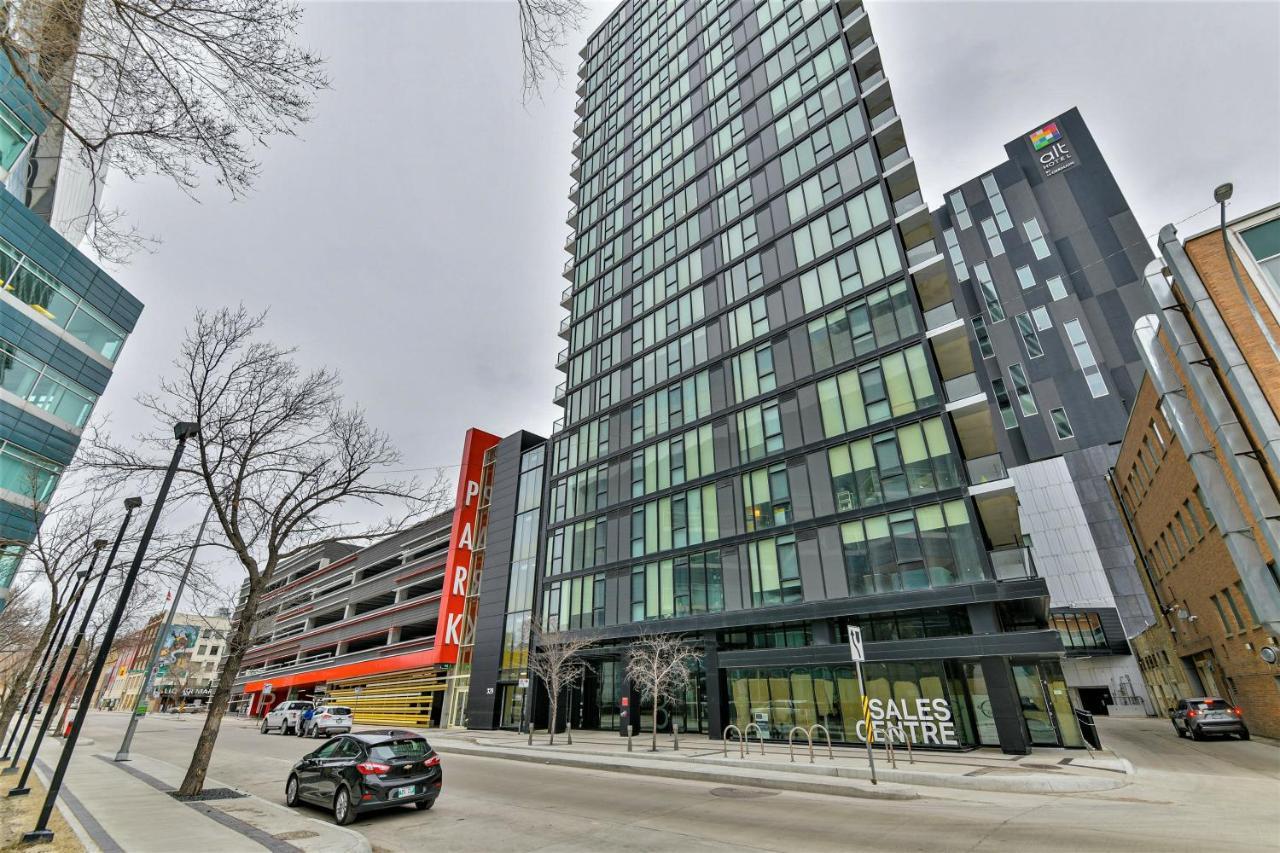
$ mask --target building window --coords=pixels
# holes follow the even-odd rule
[[[992,208],[995,218],[1000,230],[1005,231],[1013,229],[1013,224],[995,178],[992,174],[987,174],[980,179]]]
[[[1204,497],[1204,494],[1200,487],[1197,485],[1194,490],[1195,497],[1204,515],[1209,528],[1216,527],[1216,521]]]
[[[1054,301],[1066,299],[1067,293],[1063,280],[1060,276],[1052,276],[1046,279],[1046,284],[1051,296]]]
[[[914,346],[889,354],[878,360],[818,382],[817,388],[825,435],[831,438],[938,403],[922,345]]]
[[[1107,387],[1082,327],[1078,319],[1071,319],[1064,324],[1066,331],[1080,368],[1084,374],[1093,398],[1099,398],[1108,395]]]
[[[17,397],[77,428],[85,424],[98,398],[96,395],[6,340],[0,338],[0,387]]]
[[[1024,265],[1017,268],[1016,273],[1021,289],[1025,290],[1033,288],[1036,284],[1034,274],[1029,266]]]
[[[7,172],[12,169],[14,165],[34,135],[33,131],[11,110],[0,102],[0,168]]]
[[[636,622],[722,611],[724,607],[723,581],[720,554],[719,550],[710,550],[633,567],[631,574],[631,621]]]
[[[1041,331],[1046,330],[1052,327],[1052,322],[1051,317],[1047,309],[1043,305],[1032,309],[1031,314],[1035,322],[1036,329]]]
[[[998,293],[991,276],[986,262],[975,265],[974,273],[979,283],[980,289],[982,295],[992,323],[996,323],[1004,320],[1005,316]]]
[[[766,343],[752,350],[740,354],[732,359],[731,363],[737,402],[742,402],[774,390],[776,386],[776,378],[771,344]]]
[[[1010,364],[1009,371],[1015,393],[1024,416],[1031,416],[1039,413],[1023,368],[1020,363]]]
[[[1036,258],[1042,260],[1050,256],[1050,251],[1037,220],[1031,219],[1024,222],[1023,225],[1027,238],[1035,253]]]
[[[932,418],[829,449],[828,454],[837,511],[842,512],[925,495],[960,486],[960,476],[940,418]]]
[[[981,356],[984,360],[991,358],[995,355],[993,346],[991,342],[986,323],[982,315],[976,315],[971,320],[973,326],[975,338],[977,342]]]
[[[1219,617],[1224,630],[1228,634],[1233,633],[1227,619],[1226,615],[1217,594],[1209,596]]]
[[[961,228],[967,228],[972,227],[972,221],[962,193],[959,189],[949,194],[948,199],[956,217],[957,222]]]
[[[1022,313],[1015,318],[1024,346],[1030,358],[1037,358],[1043,356],[1043,350],[1030,314]]]
[[[752,606],[757,607],[799,602],[803,600],[803,591],[800,576],[795,537],[788,535],[752,542],[747,545],[751,584]]]
[[[1259,617],[1250,597],[1245,592],[1241,581],[1237,581],[1234,585],[1236,593],[1244,602],[1247,610],[1250,616],[1252,625],[1257,626],[1261,624]]]
[[[969,279],[966,264],[954,229],[948,228],[943,231],[944,238],[957,280],[962,283]]]
[[[955,500],[852,521],[840,526],[844,557],[850,593],[856,595],[941,587],[983,579],[984,575],[979,539],[963,501]]]
[[[1221,591],[1221,595],[1227,602],[1232,615],[1239,631],[1243,631],[1247,629],[1247,625],[1238,608],[1229,586]]]
[[[1006,430],[1015,428],[1018,424],[1017,419],[1012,407],[1010,398],[1003,379],[994,376],[991,382],[1004,427]]]
[[[1093,612],[1065,612],[1051,614],[1050,626],[1058,631],[1064,647],[1069,650],[1078,649],[1107,649],[1106,638],[1098,614]]]
[[[1270,278],[1273,289],[1280,288],[1280,219],[1274,219],[1241,232],[1241,238],[1251,253]]]
[[[809,323],[808,332],[816,371],[821,371],[877,349],[885,347],[914,334],[918,329],[913,302],[906,283],[901,280],[864,299],[849,303]]]
[[[751,532],[789,523],[793,520],[786,463],[779,463],[766,468],[761,468],[742,475],[741,480],[745,507],[746,531]]]
[[[988,218],[981,221],[981,226],[989,248],[990,256],[995,257],[1004,254],[1004,246],[994,219]]]
[[[784,445],[778,402],[776,400],[741,410],[737,415],[740,462],[749,462],[757,460],[783,449]]]
[[[1051,410],[1051,416],[1056,432],[1058,438],[1063,440],[1073,437],[1073,431],[1066,412],[1064,408],[1056,408]]]

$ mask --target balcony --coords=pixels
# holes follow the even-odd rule
[[[569,348],[566,346],[558,353],[556,363],[558,368],[565,366],[568,362],[569,358]]]
[[[1008,547],[988,551],[995,579],[1002,581],[1015,580],[1038,577],[1030,548],[1018,546]]]
[[[881,159],[882,170],[886,173],[890,172],[897,167],[911,160],[912,159],[907,148],[904,146],[893,151],[889,154]]]
[[[566,316],[561,321],[558,334],[563,337],[566,337],[571,325],[572,316]]]
[[[893,202],[893,208],[896,217],[900,217],[919,208],[924,206],[924,200],[922,194],[918,189],[908,195]]]
[[[562,291],[560,303],[561,307],[568,308],[572,301],[574,289],[574,285],[571,284]]]
[[[566,219],[566,224],[572,225],[576,225],[576,220],[579,210],[578,206],[576,204],[572,204],[568,212]]]
[[[898,115],[895,106],[891,105],[870,118],[870,122],[873,134],[881,130],[898,119]]]
[[[915,272],[917,267],[922,267],[936,257],[941,259],[941,255],[934,240],[929,239],[906,250],[907,263],[910,272]]]
[[[567,234],[564,246],[566,251],[572,252],[576,239],[576,231],[572,230]]]
[[[985,395],[975,371],[950,379],[943,382],[946,399],[950,403],[957,403],[979,395]]]
[[[567,382],[561,382],[556,387],[553,395],[552,402],[559,405],[563,400],[566,394],[567,386]]]
[[[851,58],[851,62],[856,63],[870,56],[872,52],[877,50],[877,45],[873,36],[869,35],[858,41],[850,47],[849,52]]]
[[[561,432],[564,428],[565,424],[565,418],[561,417],[553,422],[551,432],[553,434]]]
[[[883,69],[878,69],[864,79],[860,81],[860,91],[864,97],[887,79],[884,73]]]
[[[563,276],[567,278],[572,279],[573,270],[575,265],[575,259],[571,257],[565,263],[563,270]]]
[[[1007,470],[999,453],[995,453],[987,456],[965,460],[965,466],[971,486],[997,482],[1008,479]]]
[[[923,312],[924,325],[927,332],[938,330],[960,320],[954,302],[949,301]]]

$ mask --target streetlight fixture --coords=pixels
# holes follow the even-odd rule
[[[99,598],[135,509],[141,505],[141,498],[133,497],[125,500],[125,515],[103,571],[99,576],[82,621],[67,657],[50,700],[18,785],[9,791],[9,797],[24,796],[30,792],[27,783],[44,738],[47,733],[61,698],[68,677],[83,641]],[[21,754],[22,742],[13,758],[13,766],[5,772],[14,770]],[[28,727],[34,719],[34,713],[28,722]],[[107,540],[97,540],[105,545]],[[27,737],[24,732],[23,743]]]
[[[192,422],[178,422],[174,427],[174,436],[177,443],[132,562],[124,581],[113,612],[102,639],[101,644],[86,682],[73,724],[65,741],[35,828],[23,835],[22,841],[27,844],[51,841],[54,835],[48,824],[87,715],[92,696],[128,603],[129,598],[170,489],[188,440],[199,434],[199,424]]]
[[[54,662],[67,636],[82,594],[93,567],[92,562],[89,570],[77,573],[77,582],[62,605],[62,611],[50,641],[46,646],[39,666],[30,685],[21,710],[0,761],[9,759],[13,752],[14,743],[19,731],[24,729],[23,723],[28,711],[32,711],[22,737],[24,742],[40,698],[47,687],[52,670],[51,658]],[[15,754],[11,766],[2,770],[0,774],[16,773],[17,756]],[[94,562],[102,548],[97,544],[106,540],[95,540]],[[68,607],[68,601],[75,606]]]
[[[20,718],[18,726],[23,729],[16,751],[12,751],[12,760],[10,766],[1,770],[0,774],[7,775],[17,772],[17,765],[35,719],[38,702],[47,689],[58,657],[69,633],[85,589],[103,547],[107,544],[107,539],[94,541],[94,552],[88,569],[77,574],[78,579],[71,602],[65,613],[65,627],[57,634],[56,643],[51,643],[52,655],[46,654],[47,669],[43,661],[35,690],[32,696],[31,713],[23,726]],[[46,709],[45,717],[46,723],[52,709],[56,704],[55,698]],[[89,603],[91,612],[94,604]],[[19,730],[15,726],[14,735]],[[13,738],[9,740],[11,748]]]
[[[160,653],[164,642],[172,626],[192,566],[213,508],[211,502],[203,518],[166,618],[164,625],[157,633],[139,693],[139,699],[147,696],[158,667]],[[130,713],[128,726],[120,747],[115,757],[115,761],[130,761],[129,750],[139,719],[136,707]]]

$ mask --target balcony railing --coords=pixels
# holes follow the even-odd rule
[[[842,22],[842,30],[846,30],[860,19],[866,17],[866,11],[864,7],[859,6],[843,17]]]
[[[898,117],[895,107],[891,105],[870,119],[870,123],[873,131],[878,130],[890,123]]]
[[[564,365],[568,360],[568,355],[569,349],[567,346],[558,353],[556,362],[557,366]]]
[[[567,316],[562,319],[559,328],[559,332],[562,334],[568,330],[571,324],[571,316]]]
[[[570,284],[562,291],[561,300],[561,305],[565,305],[570,301],[574,287],[574,285]]]
[[[553,402],[557,402],[564,398],[567,386],[566,382],[561,382],[556,386],[553,397]]]
[[[990,551],[989,556],[996,580],[1013,580],[1038,577],[1030,547],[1011,546]]]
[[[965,460],[965,466],[971,486],[985,483],[996,482],[1007,478],[1008,474],[999,452],[986,456]]]
[[[874,36],[868,36],[850,49],[850,56],[856,58],[871,48],[875,46]]]
[[[883,171],[887,172],[911,158],[907,148],[904,144],[881,160]]]
[[[864,94],[885,80],[884,70],[880,69],[861,82],[860,90]]]
[[[913,267],[939,254],[937,247],[934,241],[931,239],[922,243],[907,250],[906,255],[908,267]]]
[[[567,275],[573,270],[574,264],[574,258],[570,257],[566,262],[563,269],[563,273]]]
[[[923,194],[918,190],[908,195],[903,198],[896,200],[893,205],[895,216],[901,216],[906,213],[921,207],[924,203]]]
[[[553,422],[552,429],[553,434],[557,433],[563,430],[565,423],[565,419],[562,417]]]
[[[946,398],[950,403],[982,393],[982,388],[976,374],[972,372],[943,381]]]
[[[924,312],[923,317],[926,330],[931,330],[946,325],[959,319],[955,306],[953,302],[946,302]]]

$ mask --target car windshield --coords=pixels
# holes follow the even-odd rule
[[[345,716],[351,714],[351,709],[347,707],[332,706],[328,706],[321,709],[322,713],[327,713],[336,716]]]
[[[1202,700],[1197,700],[1192,703],[1196,709],[1201,711],[1210,710],[1226,710],[1230,707],[1227,702],[1221,699],[1206,699]]]
[[[430,749],[426,740],[419,738],[413,738],[386,742],[370,747],[370,759],[384,761],[391,760],[418,759],[426,756]]]

